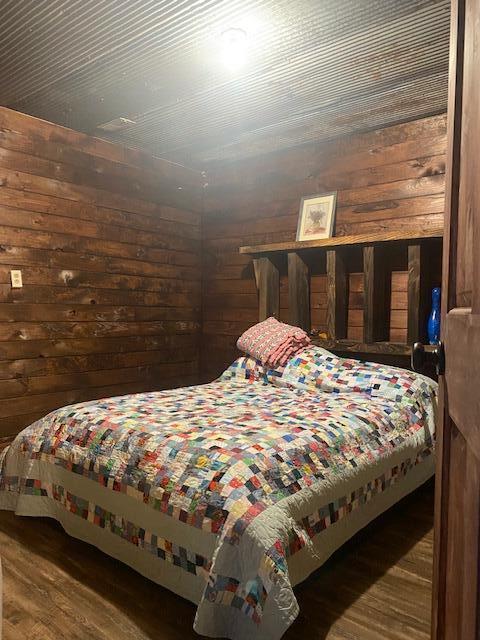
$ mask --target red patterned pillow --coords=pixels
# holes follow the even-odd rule
[[[274,367],[279,366],[285,366],[290,358],[297,354],[310,343],[310,339],[306,333],[300,328],[291,326],[280,322],[273,317],[271,317],[266,320],[255,325],[243,333],[237,342],[237,348],[268,366]]]

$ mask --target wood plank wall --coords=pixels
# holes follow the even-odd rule
[[[295,239],[300,198],[305,195],[339,190],[335,235],[410,228],[423,229],[443,222],[446,136],[446,115],[440,115],[371,132],[343,137],[332,142],[309,145],[208,170],[203,229],[203,249],[204,271],[203,300],[202,379],[211,380],[235,358],[235,338],[257,319],[257,295],[250,256],[238,254],[238,246]],[[392,256],[391,341],[406,341],[407,299],[406,249],[405,256]],[[360,272],[360,256],[350,255],[350,302],[348,318],[348,338],[361,341],[363,317],[363,279]],[[313,328],[323,332],[326,328],[326,286],[325,265],[319,265],[311,284],[311,315]],[[280,316],[288,319],[288,284],[284,274],[281,278]],[[402,271],[395,263],[404,264]]]
[[[105,396],[169,387],[197,381],[201,298],[200,257],[200,214],[202,207],[203,181],[200,173],[0,107],[0,438],[12,435],[52,409],[73,402]],[[10,288],[10,269],[22,269],[24,288]]]

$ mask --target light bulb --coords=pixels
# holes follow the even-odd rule
[[[230,28],[221,33],[221,56],[223,64],[229,69],[234,71],[240,68],[245,64],[247,57],[247,34],[243,29],[237,28]]]

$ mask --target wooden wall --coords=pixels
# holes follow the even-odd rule
[[[59,406],[88,399],[197,382],[201,294],[199,245],[203,186],[200,173],[2,108],[0,108],[0,438],[16,433],[38,417]],[[10,269],[22,269],[24,288],[10,288]]]
[[[446,115],[441,115],[372,132],[343,137],[328,143],[308,145],[284,152],[262,156],[208,170],[203,227],[203,253],[204,267],[203,304],[202,375],[204,380],[212,379],[235,358],[235,339],[242,331],[257,320],[258,306],[251,257],[238,254],[238,246],[295,239],[300,198],[305,195],[338,190],[338,196],[335,234],[340,235],[409,228],[424,229],[443,222],[446,136]],[[393,250],[390,263],[392,283],[390,337],[391,341],[406,341],[407,305],[406,248],[404,255]],[[348,338],[361,341],[363,317],[363,280],[360,274],[360,254],[351,253],[350,297]],[[318,264],[311,281],[311,304],[312,326],[320,332],[326,329],[326,290],[325,265]],[[281,319],[288,319],[287,281],[285,274],[281,279]]]

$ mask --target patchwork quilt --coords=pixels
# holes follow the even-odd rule
[[[433,474],[433,458],[436,385],[432,380],[398,369],[340,359],[312,346],[279,370],[268,370],[251,358],[240,358],[215,382],[200,386],[124,396],[72,405],[56,410],[23,431],[0,459],[0,508],[15,510],[18,515],[52,516],[71,534],[94,544],[198,605],[194,628],[201,634],[235,639],[279,639],[299,612],[292,586],[312,573],[345,539]]]

